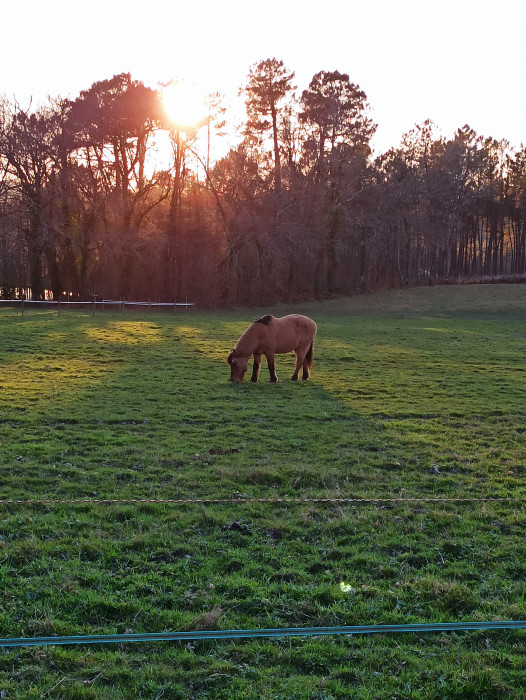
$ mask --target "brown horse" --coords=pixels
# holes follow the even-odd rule
[[[313,343],[317,328],[316,323],[306,316],[292,314],[279,318],[269,315],[264,316],[254,321],[237,342],[235,349],[228,356],[227,361],[231,368],[230,381],[241,383],[247,370],[250,357],[254,354],[254,361],[251,382],[257,382],[261,363],[261,354],[266,356],[271,382],[278,382],[275,370],[275,354],[288,353],[294,351],[296,356],[296,367],[291,379],[295,382],[298,378],[299,369],[303,368],[302,380],[308,380],[313,362]]]

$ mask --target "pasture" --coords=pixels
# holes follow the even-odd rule
[[[91,313],[0,309],[0,638],[166,631],[525,619],[526,536],[526,284],[409,289],[291,307],[213,312],[149,313]],[[240,640],[0,649],[0,692],[4,698],[171,698],[261,699],[526,698],[526,631],[521,630]],[[264,361],[258,383],[230,384],[226,356],[256,315],[305,313],[318,323],[310,382],[291,382],[293,355],[276,356],[279,384],[270,384]],[[231,499],[231,503],[155,503],[166,499]],[[67,503],[81,499],[149,500],[145,503]],[[317,498],[357,498],[368,502],[321,504],[307,500]],[[273,503],[243,503],[238,497],[278,499]],[[67,502],[9,504],[4,501],[29,499]],[[484,497],[525,499],[513,502],[476,500]],[[301,503],[283,503],[282,498],[307,499]]]

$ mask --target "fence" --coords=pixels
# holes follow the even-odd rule
[[[132,307],[147,308],[150,312],[153,308],[177,311],[178,306],[187,310],[191,307],[196,307],[196,302],[188,302],[187,298],[184,302],[173,301],[175,302],[127,301],[123,299],[119,300],[94,300],[89,301],[71,300],[64,301],[60,300],[55,301],[45,300],[30,300],[18,299],[14,300],[0,299],[0,306],[7,305],[20,305],[22,316],[24,313],[25,309],[32,305],[43,306],[47,308],[52,307],[57,307],[59,313],[64,309],[70,309],[74,307],[91,309],[94,315],[96,308],[102,308],[103,312],[108,307],[122,311],[127,307]]]

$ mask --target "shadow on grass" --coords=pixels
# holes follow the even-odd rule
[[[288,496],[388,498],[392,496],[461,496],[476,492],[480,495],[513,495],[519,486],[509,475],[524,454],[524,437],[519,434],[521,386],[512,383],[512,375],[524,361],[509,339],[503,368],[495,361],[503,334],[485,331],[485,343],[478,342],[478,325],[456,330],[456,322],[441,320],[440,342],[435,339],[437,320],[405,321],[389,318],[321,317],[315,349],[315,362],[311,382],[289,382],[294,357],[278,356],[278,376],[287,378],[276,385],[268,384],[263,366],[259,384],[231,385],[225,355],[246,324],[208,313],[201,316],[95,316],[51,316],[12,324],[7,335],[11,348],[3,384],[1,418],[7,438],[0,447],[6,486],[14,495],[131,498],[155,497],[212,498],[242,493],[251,497]],[[477,352],[477,364],[467,361]]]

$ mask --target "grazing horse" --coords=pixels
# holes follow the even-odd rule
[[[307,380],[310,375],[309,371],[313,363],[313,343],[317,328],[316,323],[306,316],[293,314],[278,318],[271,315],[266,315],[253,322],[238,341],[235,348],[228,357],[227,361],[231,368],[230,380],[237,383],[242,382],[247,369],[250,357],[254,355],[254,361],[251,382],[257,382],[261,363],[261,355],[265,355],[270,373],[270,382],[278,382],[275,367],[275,354],[288,353],[294,351],[296,356],[296,364],[294,373],[291,379],[295,382],[298,378],[299,369],[303,368],[302,380]]]

